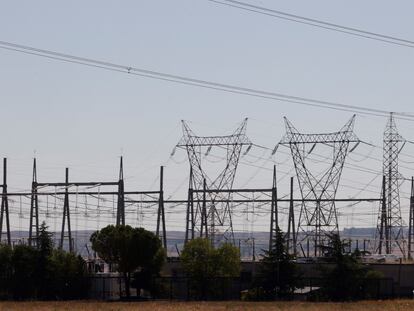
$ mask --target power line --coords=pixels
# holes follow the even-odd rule
[[[385,43],[407,47],[414,48],[414,41],[396,37],[352,27],[345,26],[316,19],[293,14],[260,6],[240,1],[230,0],[206,0],[214,3],[240,9],[243,10],[269,16],[280,19],[307,25],[350,35],[383,42]]]
[[[314,99],[273,92],[238,86],[183,76],[124,65],[88,58],[27,46],[4,41],[0,41],[0,48],[2,49],[40,57],[102,69],[135,75],[148,78],[187,85],[216,90],[255,97],[308,106],[356,113],[382,117],[388,117],[390,112],[383,110],[365,107],[349,105]],[[414,115],[401,112],[394,112],[394,116],[399,119],[410,121],[414,121]]]

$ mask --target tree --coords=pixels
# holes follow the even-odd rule
[[[65,299],[84,298],[87,291],[88,282],[87,277],[86,263],[80,256],[60,250],[53,250],[52,234],[48,232],[48,228],[44,222],[40,226],[38,238],[36,240],[36,247],[25,245],[18,245],[13,248],[5,245],[0,245],[0,295],[10,299],[10,295],[18,299],[50,299],[63,298]]]
[[[42,223],[39,229],[39,233],[37,241],[37,267],[35,277],[37,285],[39,298],[47,298],[47,297],[53,289],[51,281],[55,276],[52,267],[50,258],[53,250],[52,234],[49,232],[45,222]]]
[[[96,232],[91,236],[92,248],[102,259],[108,263],[116,264],[118,271],[122,273],[124,278],[127,297],[130,297],[131,273],[137,270],[141,271],[158,269],[158,273],[165,256],[165,254],[162,249],[160,240],[153,233],[141,228],[133,228],[127,225],[117,225],[119,226],[108,225],[108,226]]]
[[[369,271],[361,262],[361,253],[358,249],[351,253],[344,252],[349,247],[349,243],[342,241],[337,233],[328,235],[329,241],[328,246],[324,245],[320,246],[327,261],[334,263],[334,267],[331,269],[323,269],[322,271],[325,281],[322,287],[322,292],[328,299],[337,301],[352,300],[362,298],[364,284],[364,280],[371,277]]]
[[[195,291],[201,298],[205,298],[207,288],[211,292],[215,290],[219,284],[223,284],[223,281],[218,283],[213,279],[218,278],[225,278],[238,277],[240,274],[240,257],[239,250],[231,244],[226,243],[217,248],[213,248],[209,239],[197,238],[190,241],[185,245],[180,257],[183,267],[193,286],[192,286]]]
[[[13,252],[11,247],[7,245],[0,244],[0,298],[3,296],[7,296],[8,289],[10,285],[10,282],[12,278],[12,258]]]
[[[12,261],[13,275],[12,280],[13,280],[12,284],[14,297],[20,299],[30,297],[34,297],[36,294],[37,285],[36,279],[37,273],[36,273],[38,257],[38,252],[35,248],[25,245],[18,245],[13,248]]]
[[[49,286],[52,286],[53,290],[48,292],[53,293],[54,297],[58,297],[62,299],[84,298],[87,291],[88,284],[86,264],[82,257],[59,249],[52,250],[49,260],[49,271],[51,271],[53,276],[48,281]]]
[[[9,245],[0,244],[0,278],[3,279],[7,279],[11,276],[12,270],[12,256],[13,254],[12,249]]]
[[[38,248],[40,253],[40,257],[41,257],[45,258],[50,256],[52,252],[54,245],[52,238],[53,234],[48,231],[48,227],[44,221],[43,221],[39,229],[39,233],[37,241]]]
[[[264,255],[261,261],[261,271],[260,275],[261,279],[259,282],[263,291],[265,298],[270,299],[287,297],[292,294],[295,289],[299,286],[298,277],[299,279],[299,270],[295,262],[293,261],[294,257],[288,253],[287,244],[284,234],[278,226],[276,231],[275,238],[269,250],[264,252]]]

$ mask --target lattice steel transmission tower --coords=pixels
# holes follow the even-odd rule
[[[231,190],[232,188],[242,149],[247,146],[246,152],[251,148],[252,144],[246,135],[247,117],[234,132],[232,135],[222,136],[199,136],[195,135],[186,122],[182,120],[183,137],[175,147],[186,150],[188,156],[190,167],[190,173],[189,196],[187,212],[186,231],[186,241],[193,238],[197,235],[210,238],[213,244],[219,243],[223,239],[234,244],[232,217],[231,192],[223,192],[223,190]],[[226,155],[224,168],[222,168],[217,177],[213,178],[206,173],[203,163],[203,157],[207,156],[213,147],[223,149]]]
[[[289,146],[291,152],[301,194],[303,200],[298,222],[296,239],[299,249],[303,249],[303,243],[313,243],[315,255],[319,254],[320,250],[319,246],[323,243],[325,236],[330,233],[338,233],[338,224],[337,213],[335,205],[335,199],[341,175],[347,154],[355,148],[360,141],[353,131],[355,119],[355,115],[337,132],[318,134],[305,134],[301,133],[285,118],[286,133],[279,144]],[[319,143],[332,148],[332,159],[327,168],[319,175],[313,174],[306,164],[306,159]],[[349,151],[350,143],[356,143],[356,145]],[[305,147],[311,144],[310,151]],[[306,256],[304,252],[302,256]]]
[[[383,141],[383,169],[384,183],[382,193],[384,203],[380,206],[376,236],[376,252],[380,254],[384,253],[383,249],[385,246],[385,254],[391,254],[397,248],[405,257],[405,244],[403,226],[404,226],[401,213],[399,188],[402,177],[399,171],[399,166],[398,162],[399,154],[404,146],[406,141],[398,132],[393,114],[391,112],[384,132]]]

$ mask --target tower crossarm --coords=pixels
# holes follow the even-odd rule
[[[251,145],[252,143],[244,133],[239,135],[217,136],[187,136],[183,137],[177,145],[177,147],[186,148],[189,146],[199,146],[203,147],[216,146],[234,146],[238,145],[242,146],[247,145]]]
[[[283,145],[300,144],[315,144],[319,143],[328,144],[334,144],[344,142],[360,142],[359,138],[355,134],[353,130],[355,119],[355,114],[342,128],[341,130],[335,132],[314,134],[315,133],[300,133],[292,124],[286,117],[284,117],[286,130],[286,133],[279,143],[279,144]]]

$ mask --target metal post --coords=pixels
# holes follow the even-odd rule
[[[162,234],[161,241],[163,246],[166,251],[167,249],[166,231],[165,222],[165,217],[164,202],[163,181],[163,166],[161,166],[160,169],[160,185],[159,202],[158,213],[156,234],[158,238],[161,235],[159,234],[160,228],[160,223],[161,221],[162,230]]]
[[[185,244],[187,243],[189,239],[193,239],[194,237],[194,227],[193,204],[192,200],[193,196],[193,178],[192,167],[190,167],[189,185],[188,190],[187,210],[186,213],[186,227],[185,240]]]
[[[205,231],[205,235],[204,233],[205,238],[208,238],[207,218],[207,211],[206,192],[206,180],[204,177],[203,184],[203,193],[202,210],[201,219],[202,217],[201,223],[201,227],[200,236],[203,237],[203,231]]]
[[[386,183],[386,177],[384,174],[382,184],[382,195],[381,210],[379,232],[379,237],[378,254],[382,254],[384,238],[384,232],[385,234],[385,238],[386,252],[388,255],[388,238],[389,240],[388,231],[387,213],[386,202],[386,193],[385,189]]]
[[[71,231],[70,217],[69,200],[69,170],[67,167],[65,170],[65,191],[64,200],[63,213],[62,226],[60,244],[59,248],[63,250],[63,243],[65,235],[65,221],[67,220],[68,233],[69,249],[70,252],[73,252],[73,245]]]
[[[269,247],[269,252],[272,248],[273,244],[278,228],[278,215],[277,194],[277,188],[276,169],[276,165],[274,165],[273,170],[273,184],[272,191],[271,212],[270,228]]]
[[[2,189],[3,187],[2,196],[1,206],[0,219],[0,243],[3,231],[3,224],[4,214],[6,219],[7,243],[10,247],[11,245],[10,226],[9,215],[8,200],[7,191],[7,158],[3,158],[3,182]]]
[[[288,226],[288,235],[287,244],[288,252],[290,249],[290,240],[292,235],[292,244],[293,254],[296,255],[296,250],[297,252],[296,245],[296,234],[295,229],[294,212],[293,191],[293,185],[294,179],[295,178],[291,177],[290,182],[290,200]]]
[[[408,259],[413,259],[412,254],[413,249],[412,248],[413,239],[414,231],[413,233],[414,221],[414,177],[412,177],[411,180],[411,191],[410,200],[409,219],[409,223],[408,242]]]
[[[253,261],[257,260],[256,259],[255,248],[255,239],[253,236],[252,241],[252,252],[253,250],[252,257]]]
[[[119,180],[118,183],[118,195],[117,210],[117,214],[116,225],[125,225],[125,206],[124,187],[123,166],[123,158],[121,155],[120,162]]]
[[[29,246],[32,246],[35,242],[37,247],[38,246],[39,222],[38,206],[37,183],[37,173],[36,158],[34,158],[33,165],[32,185],[31,204],[30,214],[29,237],[29,241],[28,239]],[[33,235],[33,230],[34,232],[34,238]]]

